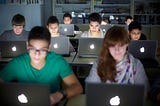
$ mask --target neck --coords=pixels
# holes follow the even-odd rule
[[[38,70],[42,69],[44,66],[46,62],[47,61],[42,61],[44,62],[41,62],[37,64],[36,64],[32,62],[31,63],[32,67]]]

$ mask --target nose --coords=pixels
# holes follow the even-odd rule
[[[40,50],[36,50],[35,53],[35,55],[40,55]]]

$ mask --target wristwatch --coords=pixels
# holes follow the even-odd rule
[[[60,100],[63,100],[67,98],[67,92],[65,90],[61,90],[59,91],[63,96],[64,97]]]

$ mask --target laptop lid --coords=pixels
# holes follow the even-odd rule
[[[103,39],[104,38],[79,38],[79,40],[78,53],[79,57],[98,57],[100,52]]]
[[[132,41],[131,41],[128,47],[128,51],[135,57],[141,59],[155,59],[156,55],[157,45],[157,41],[155,40],[134,40]]]
[[[59,32],[63,35],[70,36],[74,36],[74,24],[60,24],[59,27]]]
[[[102,30],[102,31],[106,33],[108,30],[109,29],[113,26],[110,25],[100,25],[100,27]]]
[[[51,46],[50,51],[53,51],[61,55],[65,56],[69,56],[70,54],[70,49],[69,51],[70,48],[69,37],[52,37],[51,40]]]
[[[0,45],[1,57],[4,58],[11,58],[23,53],[27,51],[26,41],[0,41]]]
[[[86,106],[143,106],[144,104],[144,87],[143,85],[139,85],[123,84],[115,84],[97,83],[86,83]]]
[[[50,106],[49,93],[49,87],[48,85],[32,84],[16,83],[0,83],[0,105],[3,106]]]

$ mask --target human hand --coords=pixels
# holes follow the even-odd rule
[[[52,106],[53,106],[59,102],[60,102],[60,101],[63,97],[63,95],[59,92],[57,92],[53,94],[50,94],[50,102]]]

